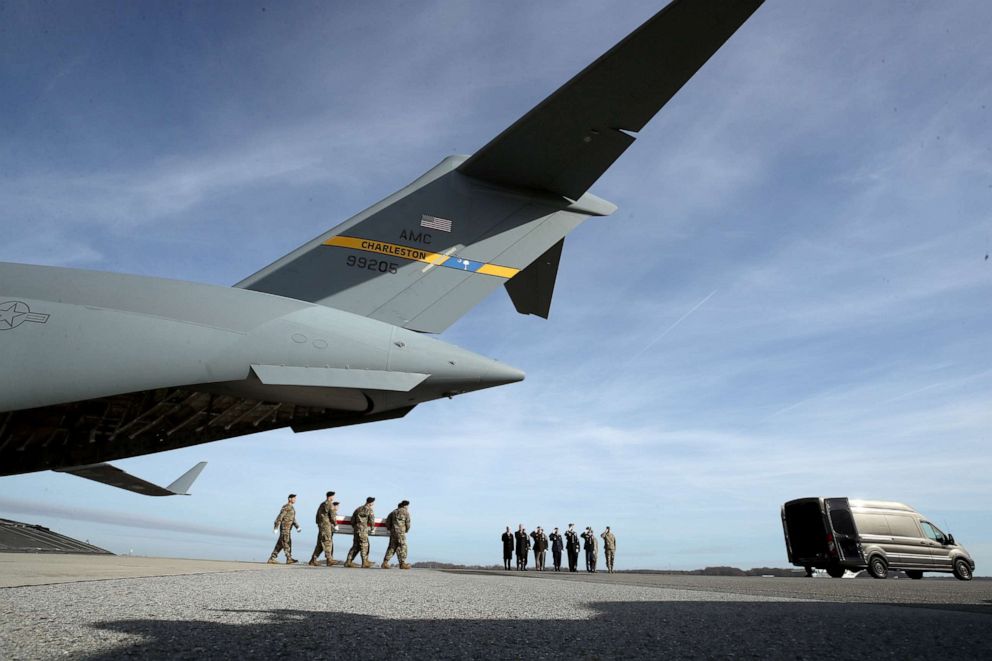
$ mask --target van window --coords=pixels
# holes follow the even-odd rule
[[[862,534],[881,535],[889,535],[890,531],[884,515],[855,513],[855,519],[857,523],[858,529]]]
[[[885,516],[892,535],[906,537],[914,537],[918,538],[920,534],[915,521],[912,517],[894,515],[896,516]]]
[[[921,526],[925,536],[932,540],[940,542],[945,538],[942,532],[934,526],[928,522],[922,521]]]
[[[839,534],[844,535],[855,535],[856,531],[853,519],[849,510],[842,509],[831,510],[829,514],[834,531]]]

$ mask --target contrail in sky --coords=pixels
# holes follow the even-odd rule
[[[657,337],[635,354],[631,356],[631,360],[638,357],[653,346],[660,341],[703,305],[716,294],[718,290],[714,290],[698,302],[689,310],[667,328]]]
[[[214,537],[247,540],[252,541],[269,540],[268,536],[237,531],[223,528],[192,523],[104,510],[71,506],[58,506],[0,497],[0,511],[71,520],[105,524],[130,528],[135,528],[184,533]]]

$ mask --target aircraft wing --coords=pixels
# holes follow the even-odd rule
[[[58,469],[55,471],[74,475],[144,495],[157,496],[189,495],[188,490],[205,467],[207,462],[200,462],[166,487],[162,487],[130,474],[107,463],[102,463]]]
[[[458,168],[463,174],[507,186],[546,191],[578,200],[634,141],[634,136],[760,6],[763,0],[675,0],[487,144]]]

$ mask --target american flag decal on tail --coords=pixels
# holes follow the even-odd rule
[[[446,232],[452,232],[452,221],[447,219],[440,218],[428,215],[422,215],[420,226],[431,229]]]

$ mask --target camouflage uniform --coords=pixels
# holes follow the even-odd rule
[[[355,510],[351,517],[351,523],[353,530],[353,545],[347,555],[346,566],[354,566],[352,561],[356,555],[361,555],[362,567],[367,568],[372,566],[368,560],[369,548],[368,532],[374,528],[374,512],[372,503],[366,503]]]
[[[608,573],[613,573],[616,544],[616,539],[612,532],[608,531],[604,531],[601,536],[604,541],[604,551]]]
[[[270,557],[269,562],[271,563],[275,561],[279,552],[283,550],[288,564],[295,562],[292,558],[291,528],[296,527],[298,531],[300,529],[295,517],[295,509],[292,504],[286,503],[281,509],[274,523],[274,528],[278,528],[280,532],[279,538]]]
[[[395,552],[399,560],[401,569],[406,569],[410,567],[407,563],[407,552],[406,533],[411,529],[411,518],[407,506],[401,506],[390,513],[385,522],[390,534],[389,544],[381,568],[389,568],[389,561]]]
[[[318,529],[318,535],[316,544],[309,564],[315,565],[318,558],[323,551],[328,566],[335,564],[333,557],[333,536],[336,523],[337,508],[332,503],[325,500],[318,507],[315,518]]]

